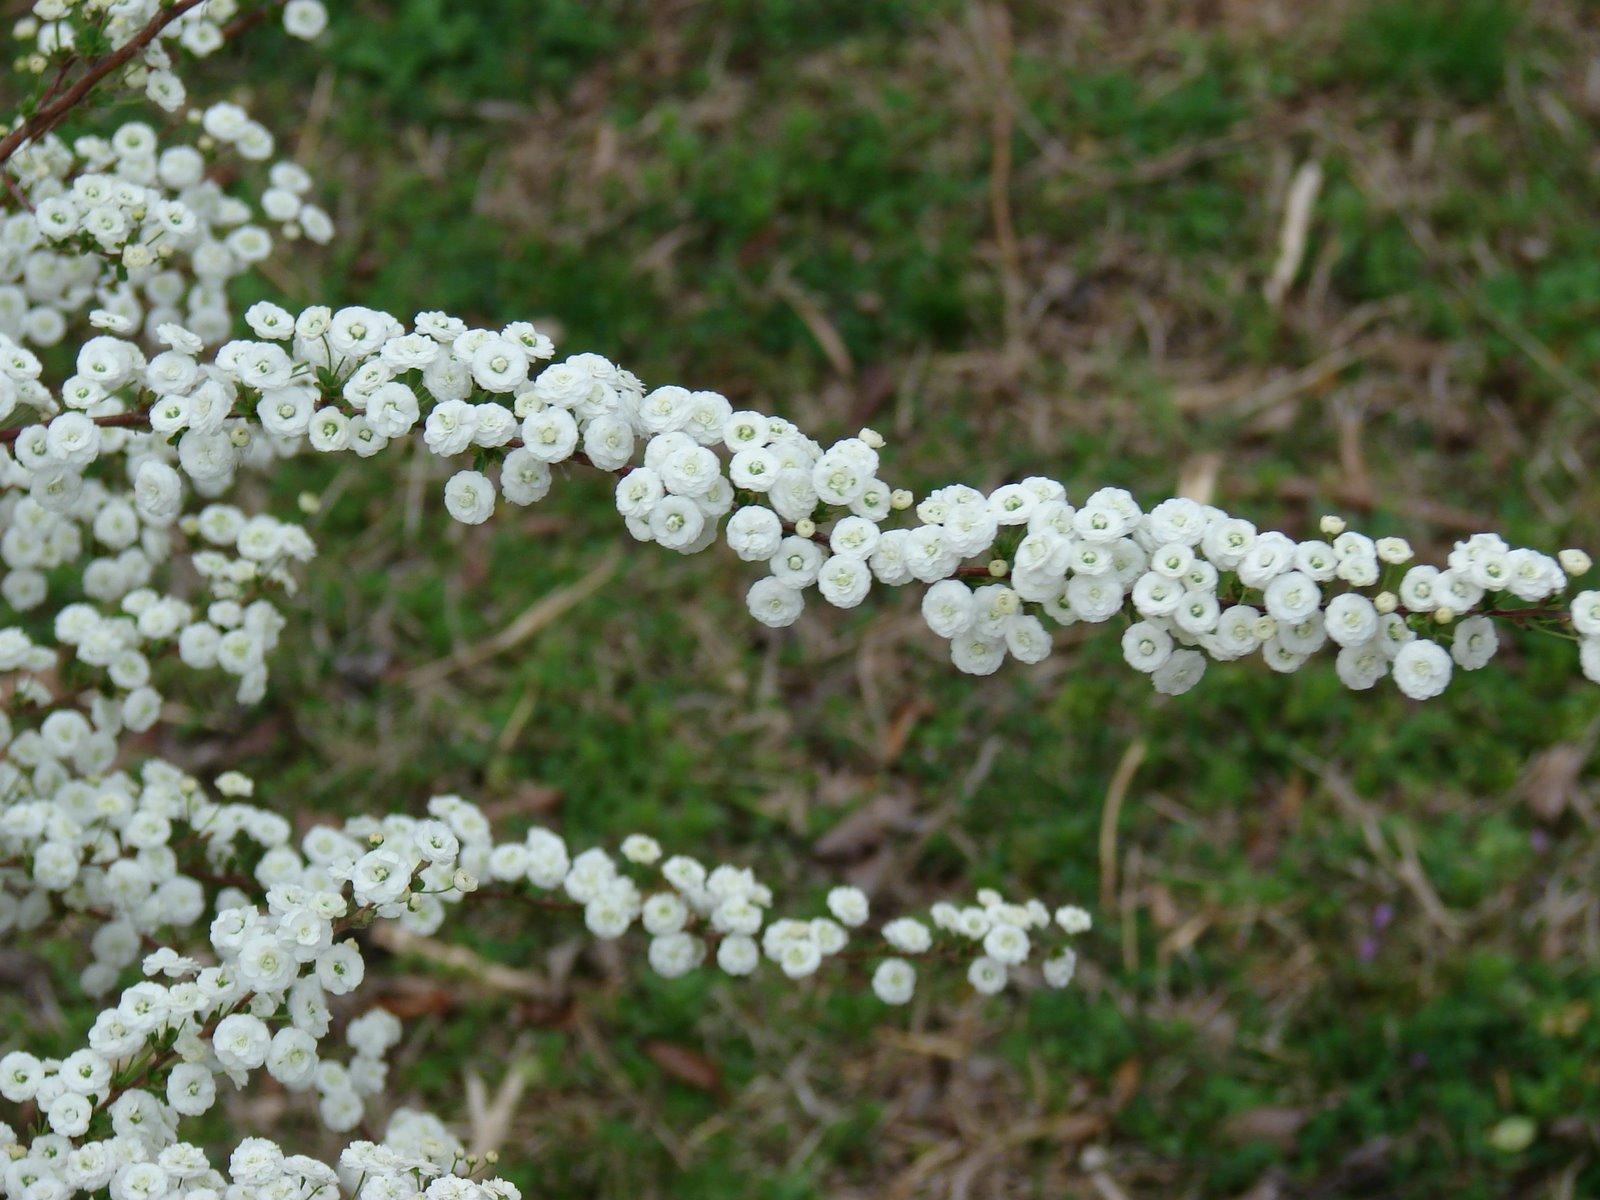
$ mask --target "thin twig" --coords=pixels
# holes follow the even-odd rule
[[[21,146],[52,129],[103,80],[127,64],[146,49],[171,24],[205,0],[178,0],[173,6],[159,13],[138,33],[121,47],[91,65],[82,77],[57,98],[42,106],[38,111],[0,141],[0,164],[5,163]]]
[[[93,423],[103,428],[120,427],[139,427],[144,425],[148,418],[145,412],[126,412],[93,418]],[[13,444],[29,426],[15,426],[0,430],[0,446]]]

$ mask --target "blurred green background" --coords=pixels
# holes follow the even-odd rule
[[[1593,763],[1600,708],[1567,643],[1521,643],[1426,707],[1341,690],[1327,665],[1284,679],[1253,662],[1215,668],[1189,696],[1162,700],[1121,664],[1114,637],[1068,635],[1050,663],[977,681],[955,675],[904,596],[766,634],[742,613],[749,570],[725,555],[686,559],[626,543],[603,483],[574,474],[544,504],[471,530],[449,523],[425,455],[338,469],[307,463],[279,489],[323,494],[317,562],[264,709],[242,714],[197,697],[182,753],[197,767],[246,755],[271,802],[309,817],[463,792],[510,826],[540,820],[581,841],[648,830],[674,849],[738,859],[800,898],[846,876],[893,910],[989,886],[1088,904],[1097,918],[1074,989],[978,1000],[955,978],[890,1013],[853,988],[652,979],[639,950],[599,954],[579,932],[486,907],[447,936],[544,981],[539,996],[488,986],[409,952],[387,962],[388,1001],[409,1016],[393,1094],[459,1112],[465,1072],[527,1079],[502,1138],[503,1167],[532,1196],[740,1197],[1568,1197],[1600,1194],[1600,812]],[[1438,554],[1478,528],[1544,548],[1600,544],[1594,460],[1600,353],[1600,38],[1594,5],[1567,0],[1172,0],[1143,3],[928,0],[351,0],[314,53],[265,28],[213,80],[272,119],[317,179],[341,232],[329,252],[276,260],[262,294],[451,311],[488,325],[530,317],[578,350],[796,419],[825,441],[871,423],[889,436],[888,477],[918,489],[956,478],[986,487],[1037,472],[1157,499],[1179,488],[1302,536],[1329,510]],[[1267,298],[1293,177],[1320,170],[1303,256],[1286,290]],[[513,645],[493,640],[540,603],[561,614]],[[294,1128],[295,1104],[270,1094],[245,1101]]]

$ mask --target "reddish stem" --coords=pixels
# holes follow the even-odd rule
[[[94,418],[94,424],[104,427],[142,427],[147,422],[147,415],[143,412],[127,412]],[[0,429],[0,445],[12,445],[29,425]]]

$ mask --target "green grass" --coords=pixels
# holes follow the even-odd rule
[[[1284,679],[1251,664],[1215,668],[1190,696],[1162,701],[1122,667],[1108,638],[1077,640],[1046,668],[958,679],[901,600],[763,635],[742,615],[743,568],[626,545],[614,578],[545,634],[444,681],[413,687],[411,671],[488,637],[623,541],[604,486],[574,478],[539,508],[471,531],[447,527],[436,477],[413,495],[406,461],[341,471],[306,463],[278,486],[337,497],[317,521],[323,551],[264,712],[240,715],[197,704],[190,732],[202,755],[245,745],[274,802],[307,816],[462,791],[519,820],[553,821],[579,841],[649,829],[673,847],[736,857],[802,897],[851,872],[894,908],[989,884],[1089,902],[1098,915],[1079,988],[981,1003],[951,985],[904,1014],[826,990],[653,980],[637,963],[580,953],[556,1012],[453,982],[418,960],[386,963],[450,1010],[410,1022],[395,1093],[458,1111],[463,1070],[532,1064],[505,1167],[531,1194],[789,1198],[950,1194],[1099,1195],[1078,1152],[1091,1143],[1127,1195],[1577,1195],[1599,1191],[1600,963],[1593,770],[1581,771],[1562,814],[1540,820],[1518,785],[1540,751],[1587,740],[1600,709],[1563,644],[1522,644],[1427,708],[1341,690],[1326,669]],[[896,481],[993,483],[1039,471],[1162,497],[1199,455],[1218,453],[1217,502],[1302,533],[1364,473],[1373,504],[1360,523],[1447,550],[1459,512],[1531,545],[1600,544],[1593,473],[1600,268],[1593,111],[1582,80],[1597,47],[1583,5],[1336,3],[1291,19],[1243,2],[1145,20],[1123,5],[1011,4],[1012,169],[1005,197],[1019,245],[1018,278],[1003,277],[991,199],[994,58],[972,7],[938,0],[872,3],[718,0],[689,4],[399,0],[350,5],[324,58],[292,52],[266,31],[246,58],[245,91],[296,115],[320,78],[303,144],[343,229],[326,258],[295,260],[264,287],[273,293],[561,322],[563,347],[610,354],[651,382],[680,381],[799,418],[821,437],[879,425]],[[1288,171],[1311,157],[1326,171],[1305,263],[1281,311],[1265,303]],[[457,933],[486,956],[541,970],[583,939],[489,910]],[[1133,742],[1147,747],[1110,842],[1117,884],[1102,906],[1102,821],[1109,779]],[[817,849],[826,833],[889,796],[904,815],[832,859]],[[721,1080],[709,1093],[664,1069],[655,1042],[704,1056]],[[1261,389],[1346,347],[1343,366],[1264,404]],[[1535,1127],[1519,1150],[1506,1121]],[[916,712],[898,749],[887,730]]]

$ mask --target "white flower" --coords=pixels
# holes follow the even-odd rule
[[[1066,934],[1074,935],[1086,932],[1092,927],[1092,917],[1085,909],[1074,905],[1066,905],[1057,909],[1053,916],[1056,923]]]
[[[759,961],[759,949],[756,943],[751,937],[740,934],[734,934],[723,938],[717,948],[717,959],[719,967],[727,974],[738,977],[747,976],[754,971]]]
[[[706,494],[715,484],[720,475],[720,462],[712,451],[702,446],[690,445],[677,450],[665,456],[659,470],[664,485],[669,493],[682,496],[698,496]]]
[[[814,974],[822,961],[822,951],[816,941],[808,936],[785,940],[780,944],[774,957],[784,974],[791,979],[801,979]]]
[[[1600,591],[1588,590],[1573,596],[1570,607],[1572,624],[1576,632],[1583,637],[1600,637]]]
[[[314,413],[308,427],[308,439],[313,449],[323,453],[335,453],[346,449],[350,444],[350,418],[338,409],[326,407]]]
[[[751,614],[763,624],[773,628],[787,627],[797,620],[804,608],[804,598],[797,588],[788,586],[776,577],[769,576],[758,580],[751,586],[747,594],[747,606]]]
[[[264,1064],[271,1077],[291,1090],[298,1090],[309,1085],[318,1064],[315,1039],[309,1034],[297,1028],[283,1028],[274,1035]]]
[[[655,838],[642,834],[632,834],[623,839],[620,849],[624,858],[633,863],[643,865],[653,864],[661,858],[662,852],[660,844]]]
[[[959,580],[942,580],[929,587],[924,595],[921,606],[922,615],[933,632],[940,637],[950,639],[970,628],[974,620],[974,604],[971,589]]]
[[[665,488],[658,473],[647,467],[633,469],[617,483],[615,494],[618,511],[625,517],[647,517],[655,505],[665,495]]]
[[[1180,695],[1190,690],[1199,683],[1206,669],[1205,657],[1197,651],[1184,649],[1174,651],[1161,666],[1151,673],[1152,683],[1156,692],[1167,695]]]
[[[403,895],[411,888],[411,864],[394,851],[380,847],[365,854],[356,862],[352,877],[352,884],[357,902],[364,905],[388,904]]]
[[[413,390],[402,382],[390,381],[379,385],[367,398],[364,416],[369,426],[378,434],[387,438],[402,437],[414,427],[420,415],[419,403]]]
[[[490,337],[483,340],[470,355],[470,368],[478,385],[490,393],[510,393],[526,383],[529,366],[526,350],[518,342],[499,337]]]
[[[674,893],[656,893],[645,900],[641,913],[642,923],[647,932],[655,936],[662,936],[681,931],[687,922],[688,910],[682,899]]]
[[[983,945],[986,955],[1004,966],[1018,965],[1027,959],[1031,946],[1027,933],[1021,927],[999,922],[993,926],[984,938]]]
[[[626,888],[614,887],[605,890],[588,900],[584,909],[584,921],[591,933],[602,940],[611,940],[621,936],[629,927],[635,914],[633,896]]]
[[[435,406],[428,414],[424,422],[424,440],[430,451],[439,457],[449,457],[463,452],[473,443],[479,418],[477,407],[459,399],[448,399]],[[575,444],[576,431],[574,426],[572,430],[572,440]],[[569,443],[567,453],[572,448]],[[534,447],[536,454],[540,448]]]
[[[1408,570],[1401,582],[1398,592],[1401,601],[1407,609],[1416,612],[1430,612],[1440,605],[1438,582],[1441,573],[1437,568],[1427,565],[1419,565]]]
[[[1396,684],[1404,694],[1413,699],[1428,699],[1441,693],[1448,684],[1451,674],[1451,656],[1437,643],[1418,637],[1404,644],[1395,656],[1391,667]]]
[[[1581,549],[1569,548],[1559,552],[1557,556],[1560,565],[1567,575],[1575,578],[1588,572],[1593,567],[1593,561],[1590,555]]]
[[[493,483],[482,473],[470,470],[456,472],[446,483],[445,492],[446,508],[452,518],[465,524],[474,525],[481,524],[491,516],[494,510],[496,493]]]
[[[1459,622],[1454,628],[1454,639],[1450,649],[1451,655],[1456,664],[1466,670],[1477,670],[1488,664],[1494,656],[1498,647],[1498,635],[1492,619],[1486,616],[1478,615]]]
[[[880,1000],[889,1005],[902,1005],[908,1002],[914,993],[916,978],[915,969],[903,959],[892,958],[881,961],[874,971],[871,983],[874,993]]]
[[[888,923],[883,930],[884,939],[894,948],[904,953],[919,954],[929,950],[932,941],[930,932],[924,924],[911,918],[899,918]]]
[[[1004,628],[1004,639],[1007,650],[1020,662],[1031,664],[1041,662],[1050,655],[1053,649],[1053,641],[1042,623],[1032,615],[1016,614],[1006,620]]]
[[[735,453],[729,464],[729,478],[735,487],[756,492],[768,492],[783,474],[776,456],[768,450],[757,447],[748,447]]]
[[[502,465],[500,481],[500,489],[506,500],[519,505],[528,505],[544,498],[549,492],[552,482],[552,474],[549,466],[523,447],[510,451]]]
[[[1301,571],[1290,571],[1276,576],[1267,584],[1264,594],[1264,605],[1268,613],[1279,622],[1293,625],[1303,621],[1319,608],[1321,599],[1320,590],[1310,576]]]
[[[1004,989],[1007,979],[1006,966],[986,955],[979,957],[972,962],[968,971],[968,980],[977,991],[985,995],[993,995]]]
[[[260,1067],[265,1061],[271,1042],[271,1036],[265,1024],[258,1018],[247,1013],[235,1013],[223,1018],[213,1033],[212,1044],[219,1061],[229,1070],[247,1070]]]
[[[839,519],[829,536],[830,547],[836,555],[848,555],[863,559],[868,558],[876,547],[880,537],[879,527],[876,523],[863,517],[853,515]]]
[[[28,1053],[21,1051],[13,1051],[0,1058],[0,1096],[15,1103],[21,1103],[32,1099],[44,1072],[40,1060]]]
[[[1580,666],[1583,674],[1591,682],[1600,683],[1600,637],[1589,637],[1582,640],[1580,644]]]
[[[329,946],[316,956],[316,975],[319,982],[328,993],[334,995],[343,995],[355,990],[363,980],[365,965],[355,941],[345,941]]]
[[[1140,621],[1130,626],[1123,634],[1121,641],[1124,658],[1134,669],[1147,673],[1152,672],[1162,666],[1172,654],[1173,644],[1171,636],[1159,626],[1148,621]]]
[[[783,536],[781,521],[773,511],[757,504],[739,508],[728,520],[725,535],[730,546],[739,558],[748,562],[768,561],[777,552]]]
[[[666,978],[675,978],[685,974],[699,965],[705,952],[704,943],[686,933],[678,932],[652,939],[648,952],[649,963],[653,969]]]
[[[621,417],[603,413],[590,421],[584,431],[583,440],[584,452],[592,465],[601,470],[619,470],[631,460],[634,450],[634,434],[630,425]]]
[[[140,466],[135,477],[134,500],[141,518],[152,525],[161,526],[167,525],[176,517],[182,497],[182,484],[178,473],[164,463],[148,458]]]
[[[297,973],[297,964],[295,959],[273,934],[261,933],[247,939],[240,951],[237,966],[241,978],[256,992],[271,992],[281,990],[291,982]]]
[[[838,886],[829,891],[827,898],[827,905],[830,911],[843,925],[853,928],[864,924],[869,914],[869,903],[865,893],[858,888],[847,886]]]
[[[1006,645],[1004,639],[986,638],[972,631],[959,635],[950,641],[951,662],[956,668],[964,673],[976,675],[988,675],[997,670],[1004,660],[1006,653]]]
[[[1075,574],[1067,583],[1065,598],[1075,615],[1082,620],[1095,623],[1107,620],[1121,609],[1124,597],[1123,589],[1116,579],[1109,576]],[[1181,599],[1180,592],[1173,597],[1173,609]]]
[[[1338,594],[1328,602],[1325,612],[1325,626],[1328,637],[1341,646],[1359,646],[1371,640],[1378,633],[1379,615],[1371,600],[1354,592]]]
[[[1377,638],[1360,646],[1348,646],[1341,649],[1336,659],[1336,672],[1343,685],[1354,690],[1366,690],[1373,686],[1389,672],[1389,659],[1381,639]]]
[[[44,1106],[46,1118],[52,1132],[62,1137],[71,1138],[79,1137],[87,1131],[94,1107],[87,1097],[79,1093],[67,1091],[61,1093]]]
[[[775,553],[769,561],[774,577],[787,586],[797,589],[802,589],[816,582],[826,557],[822,548],[808,539],[797,536],[790,536],[783,539]]]
[[[765,446],[771,435],[771,426],[768,418],[759,413],[748,411],[730,412],[722,424],[721,435],[724,444],[730,452],[736,453],[744,449]]]
[[[871,586],[872,574],[864,559],[851,555],[836,554],[826,560],[819,571],[818,588],[822,596],[830,603],[843,608],[855,607],[865,598]]]
[[[1064,988],[1069,985],[1075,973],[1078,956],[1070,949],[1063,949],[1056,957],[1046,960],[1042,966],[1042,973],[1047,984],[1054,988]]]
[[[180,1063],[174,1067],[168,1078],[166,1093],[167,1101],[175,1111],[184,1116],[198,1116],[209,1110],[214,1102],[216,1093],[214,1078],[211,1071],[203,1065],[192,1063]]]
[[[679,495],[668,495],[661,498],[650,510],[648,522],[650,533],[656,541],[666,548],[685,552],[694,549],[706,525],[705,515],[692,498]]]

